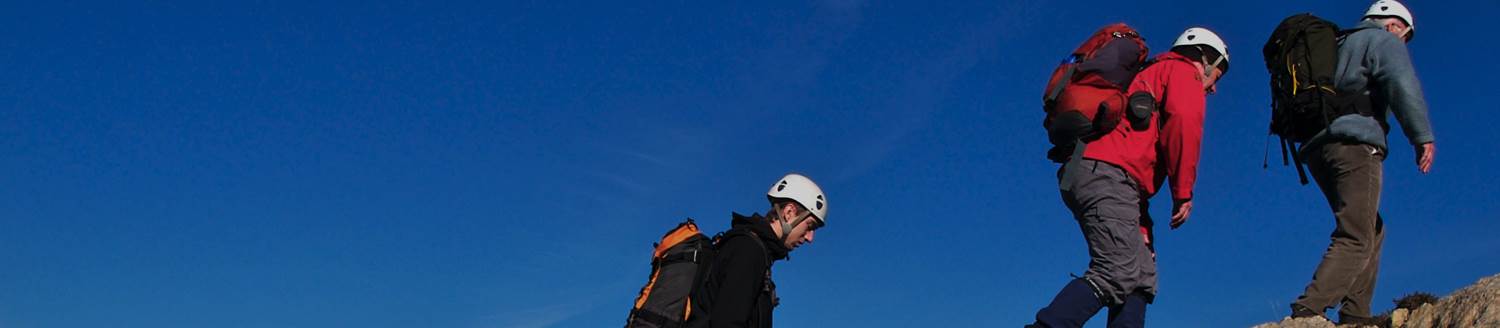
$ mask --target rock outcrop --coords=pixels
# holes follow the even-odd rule
[[[1281,321],[1276,323],[1268,323],[1255,326],[1252,328],[1336,328],[1335,324],[1322,317],[1312,317],[1310,318],[1299,318],[1295,319],[1291,318],[1286,318]]]
[[[1417,309],[1409,311],[1409,317],[1398,323],[1394,312],[1392,316],[1392,328],[1466,327],[1500,327],[1500,274],[1482,279],[1478,282],[1441,299],[1437,303],[1424,305]]]
[[[1400,307],[1390,312],[1382,325],[1366,327],[1397,328],[1457,328],[1480,327],[1500,327],[1500,274],[1479,280],[1474,284],[1457,291],[1432,303],[1413,301],[1414,297],[1407,297],[1397,302]],[[1334,328],[1355,327],[1350,325],[1339,326],[1321,317],[1295,319],[1287,318],[1279,322],[1258,325],[1253,328]]]

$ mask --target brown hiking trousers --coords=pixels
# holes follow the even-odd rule
[[[1331,242],[1315,272],[1312,281],[1295,303],[1320,312],[1341,304],[1340,315],[1370,317],[1371,302],[1376,283],[1384,234],[1383,219],[1378,213],[1382,183],[1382,163],[1386,156],[1385,151],[1374,146],[1361,143],[1342,143],[1334,142],[1306,152],[1306,164],[1326,198],[1333,213],[1336,225],[1330,237]]]

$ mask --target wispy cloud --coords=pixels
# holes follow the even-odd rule
[[[912,133],[925,126],[947,95],[953,81],[974,67],[983,56],[993,55],[1008,21],[1009,17],[996,17],[987,23],[972,30],[973,32],[943,55],[935,57],[924,65],[916,66],[904,75],[902,88],[889,99],[882,111],[889,117],[894,117],[895,125],[881,130],[885,133],[852,150],[848,167],[835,176],[835,181],[844,181],[865,174],[884,161],[899,148],[902,140]]]
[[[587,154],[586,159],[570,163],[567,171],[576,173],[566,178],[562,192],[589,203],[584,208],[618,214],[628,213],[642,209],[642,204],[656,195],[703,170],[703,154],[714,146],[716,136],[705,134],[690,128],[662,127],[654,129],[635,130],[633,134],[623,134],[616,137],[577,145],[579,154]]]
[[[868,2],[861,0],[827,0],[820,2],[826,9],[837,13],[841,13],[847,15],[858,15],[860,9]]]
[[[668,160],[659,154],[648,153],[642,150],[623,147],[611,147],[609,150],[625,156],[628,158],[637,160],[655,166],[670,168],[677,167],[677,163]]]
[[[494,327],[501,328],[539,328],[554,327],[567,320],[578,316],[594,308],[593,302],[574,302],[570,303],[556,304],[503,312],[483,317],[477,326],[484,328]]]
[[[854,0],[828,0],[815,3],[816,9],[808,17],[797,16],[793,19],[766,26],[766,32],[775,40],[763,47],[746,54],[745,59],[732,71],[741,72],[732,77],[737,82],[734,94],[718,102],[754,109],[773,109],[744,111],[747,120],[755,120],[772,114],[776,109],[797,108],[802,107],[815,97],[811,94],[832,61],[831,55],[843,46],[845,42],[858,31],[862,23],[864,1]]]
[[[613,189],[626,194],[636,195],[649,193],[653,190],[652,186],[638,181],[634,178],[620,173],[614,170],[597,170],[589,172],[593,177],[604,182]]]

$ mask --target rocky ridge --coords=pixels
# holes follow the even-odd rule
[[[1397,301],[1398,308],[1383,316],[1382,324],[1361,327],[1400,328],[1455,328],[1488,327],[1500,328],[1500,275],[1495,275],[1481,280],[1433,302],[1427,297],[1412,294]],[[1253,328],[1338,328],[1357,327],[1353,325],[1337,325],[1322,317],[1293,319],[1286,318],[1279,322],[1258,325]]]

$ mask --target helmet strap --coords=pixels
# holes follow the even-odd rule
[[[784,219],[780,220],[781,230],[781,234],[777,238],[785,243],[787,236],[788,238],[792,229],[806,220],[812,215],[811,211],[807,211],[800,215],[793,221],[789,221]]]
[[[1223,53],[1211,63],[1207,60],[1206,56],[1206,52],[1202,47],[1204,46],[1199,46],[1200,54],[1200,62],[1204,64],[1203,71],[1202,73],[1205,79],[1210,78],[1212,73],[1211,69],[1217,69],[1217,67],[1224,59],[1225,55]]]

